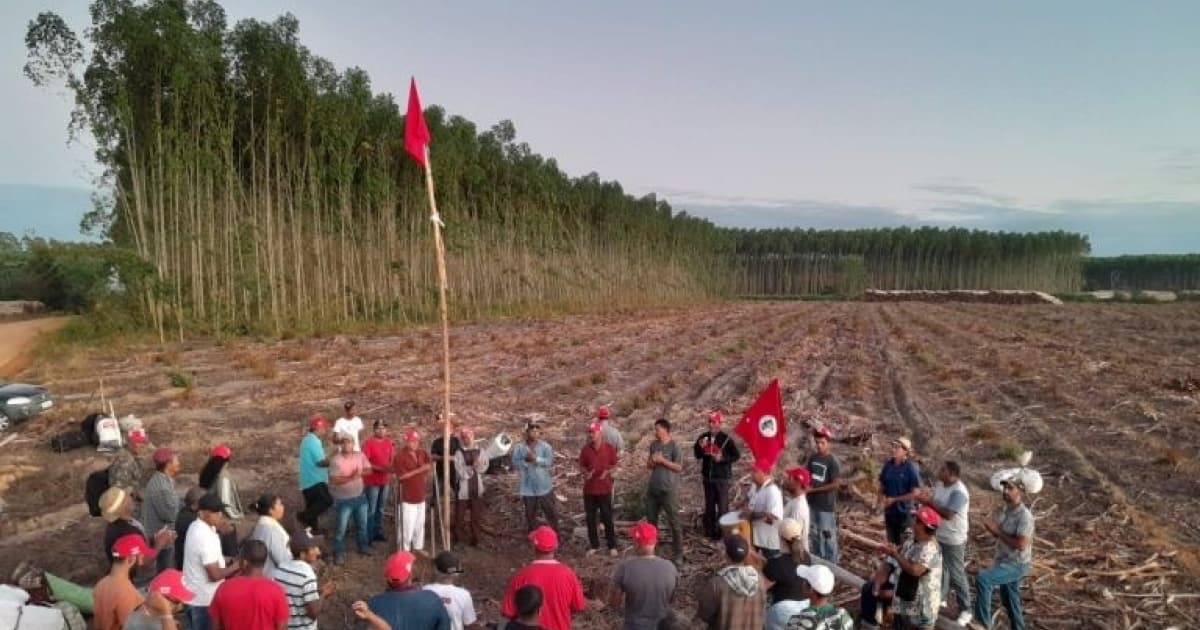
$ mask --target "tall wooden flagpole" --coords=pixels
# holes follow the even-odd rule
[[[432,173],[432,163],[429,157],[429,148],[425,146],[425,180],[428,198],[431,211],[439,288],[439,308],[442,332],[443,412],[442,478],[444,482],[442,498],[440,526],[444,550],[450,550],[450,537],[449,528],[451,509],[451,501],[450,460],[451,456],[450,401],[450,355],[447,292],[447,273],[445,259],[445,250],[442,233],[443,223],[437,210]]]

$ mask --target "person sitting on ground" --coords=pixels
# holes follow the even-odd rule
[[[766,595],[758,570],[744,563],[750,552],[749,542],[739,536],[731,535],[723,539],[726,556],[730,564],[716,572],[709,582],[699,593],[697,618],[710,630],[757,630],[764,627],[764,613],[766,605]]]
[[[835,579],[831,570],[823,565],[806,566],[802,565],[797,568],[797,574],[810,584],[810,606],[791,618],[786,625],[787,630],[853,630],[854,624],[851,615],[844,609],[837,606],[831,602],[830,598],[835,586]]]
[[[514,602],[515,618],[497,625],[496,630],[545,630],[544,626],[540,625],[540,621],[544,600],[542,589],[535,585],[529,584],[518,589],[514,595]]]
[[[364,478],[365,493],[368,501],[368,518],[370,530],[370,542],[386,542],[387,538],[382,529],[384,512],[389,504],[389,487],[391,468],[394,455],[394,444],[388,433],[387,423],[382,419],[376,419],[373,424],[373,435],[362,443],[362,451],[370,467],[370,472]]]
[[[210,456],[200,471],[198,483],[206,492],[215,493],[224,505],[226,519],[219,530],[223,554],[227,557],[235,557],[239,555],[238,536],[236,524],[246,514],[236,484],[230,476],[227,466],[232,456],[232,450],[228,445],[218,444],[211,449]]]
[[[510,579],[505,592],[501,609],[502,615],[510,619],[517,618],[516,592],[525,585],[532,584],[540,587],[543,597],[543,607],[540,624],[548,630],[569,630],[572,626],[572,615],[585,610],[586,602],[580,580],[571,568],[555,559],[555,553],[559,543],[557,533],[549,526],[540,526],[528,535],[536,557],[531,562],[523,567]]]
[[[585,514],[585,521],[589,543],[588,556],[598,552],[600,543],[598,527],[598,521],[605,527],[605,540],[610,556],[617,556],[615,527],[613,521],[613,491],[614,483],[612,475],[618,461],[617,450],[602,440],[602,429],[599,423],[592,423],[588,428],[588,440],[582,448],[578,460],[581,471],[586,475],[583,485],[583,499]]]
[[[862,588],[860,596],[859,619],[860,628],[867,629],[874,629],[883,626],[890,627],[889,618],[889,612],[894,600],[896,587],[901,570],[898,561],[887,555],[877,568],[871,579],[866,580]]]
[[[335,583],[331,581],[319,586],[315,566],[321,556],[321,550],[316,540],[305,530],[299,530],[291,537],[288,544],[293,558],[276,567],[273,578],[283,589],[288,600],[290,618],[288,624],[289,630],[317,630],[319,617],[325,600],[332,596],[335,591]]]
[[[771,583],[767,591],[769,604],[766,614],[766,630],[784,630],[789,619],[793,616],[809,606],[808,593],[808,583],[797,574],[796,569],[800,564],[794,552],[781,554],[767,561],[762,571],[763,576]],[[800,524],[793,519],[783,519],[779,526],[779,536],[784,547],[797,549],[807,545],[807,534],[803,532]]]
[[[628,531],[636,546],[635,556],[618,563],[612,580],[624,596],[624,630],[654,630],[662,619],[670,614],[672,601],[679,582],[678,570],[672,562],[654,555],[658,534],[657,528],[642,520]]]
[[[127,435],[126,448],[119,450],[108,470],[109,487],[121,488],[136,501],[141,501],[141,491],[145,469],[141,458],[149,444],[148,436],[143,429],[131,429]]]
[[[998,540],[992,567],[980,572],[976,578],[976,593],[974,619],[969,627],[982,628],[991,621],[991,602],[993,589],[999,588],[1001,600],[1013,630],[1024,630],[1025,626],[1021,604],[1019,586],[1022,579],[1027,574],[1032,561],[1032,543],[1035,531],[1033,513],[1022,503],[1026,488],[1024,479],[1018,474],[1000,483],[1004,501],[1004,510],[999,520],[990,517],[982,523],[986,531]]]
[[[263,495],[250,507],[261,516],[248,538],[261,541],[266,545],[268,552],[264,573],[267,577],[274,577],[274,572],[278,566],[292,559],[292,555],[288,545],[290,536],[282,524],[285,512],[285,508],[282,499],[277,495],[268,493]]]
[[[458,479],[456,499],[454,503],[454,513],[451,520],[459,540],[466,540],[470,546],[478,546],[484,517],[483,485],[483,477],[487,470],[489,463],[475,440],[474,430],[464,426],[459,432],[461,439],[461,447],[453,456],[454,468]]]
[[[123,536],[115,541],[112,552],[113,560],[108,574],[97,583],[93,591],[94,604],[93,623],[94,630],[121,630],[131,613],[143,603],[143,597],[138,592],[131,579],[133,568],[146,565],[155,554],[140,534],[132,533]]]
[[[180,613],[185,605],[193,601],[195,595],[184,586],[182,572],[176,569],[168,569],[161,572],[150,582],[144,603],[127,618],[123,630],[179,630],[174,617]]]
[[[399,516],[396,520],[398,550],[413,551],[424,555],[427,493],[428,485],[427,481],[431,467],[431,457],[419,448],[420,436],[415,430],[409,430],[404,437],[405,446],[396,453],[393,465],[399,487]]]
[[[147,483],[143,492],[144,501],[141,507],[141,521],[146,531],[156,533],[164,529],[175,530],[175,521],[180,511],[180,500],[175,484],[175,479],[181,468],[180,461],[174,452],[166,448],[160,448],[154,451],[152,458],[156,471]],[[174,567],[175,552],[173,543],[159,551],[155,564],[155,573]]]
[[[892,457],[885,462],[878,477],[878,490],[881,504],[884,508],[885,524],[888,541],[894,545],[898,545],[903,541],[904,535],[911,525],[915,499],[918,495],[921,485],[921,479],[916,464],[909,459],[912,448],[911,440],[901,436],[892,442]]]
[[[901,568],[894,601],[894,613],[902,622],[902,627],[923,630],[932,630],[936,623],[941,601],[940,597],[942,564],[941,552],[935,537],[941,518],[930,506],[923,506],[914,514],[913,539],[908,541],[899,549],[891,543],[885,546],[886,553],[897,561]]]
[[[436,582],[425,585],[424,589],[432,592],[438,596],[445,606],[450,619],[452,630],[461,630],[468,629],[477,630],[483,627],[479,624],[470,592],[456,584],[457,576],[463,573],[461,563],[456,555],[448,551],[443,551],[436,556],[433,563],[437,573]]]
[[[328,421],[324,417],[317,415],[308,422],[308,430],[301,442],[299,453],[299,483],[304,501],[304,509],[297,513],[296,520],[315,534],[323,533],[318,523],[320,518],[335,502],[329,490],[328,460],[322,441],[329,431]]]
[[[789,549],[780,549],[785,553],[791,553],[799,563],[808,564],[810,520],[810,510],[806,495],[807,490],[811,487],[811,474],[806,467],[794,467],[786,470],[783,488],[785,500],[782,518],[795,520],[800,529],[800,537],[792,542]]]
[[[214,593],[209,609],[213,630],[286,630],[291,616],[288,601],[281,585],[264,575],[264,568],[269,556],[266,545],[261,540],[247,539],[241,543],[241,561],[239,573],[220,584]]]
[[[751,521],[752,543],[756,551],[768,560],[780,555],[780,544],[778,526],[783,516],[783,505],[782,494],[772,477],[773,465],[764,461],[756,461],[752,474],[754,488],[748,499],[747,505],[741,516],[743,520]]]
[[[239,572],[241,560],[237,559],[227,562],[222,550],[218,529],[223,523],[225,506],[215,493],[207,493],[197,501],[197,518],[189,527],[186,538],[182,570],[187,588],[195,593],[195,598],[187,610],[191,630],[208,630],[212,627],[208,609],[217,588],[224,579],[235,575]]]
[[[407,551],[398,551],[388,558],[384,571],[387,589],[384,593],[372,597],[367,603],[367,608],[390,626],[394,630],[451,630],[450,617],[440,598],[432,591],[422,589],[412,584],[411,579],[415,556]]]
[[[183,564],[184,550],[186,542],[186,534],[191,524],[196,520],[199,500],[206,492],[197,485],[188,490],[184,497],[174,523],[176,539],[173,545],[174,553],[174,559],[173,566],[182,569]]]
[[[113,546],[118,539],[129,534],[138,534],[150,544],[150,540],[142,524],[133,518],[134,504],[132,497],[125,489],[118,487],[111,487],[101,495],[99,502],[102,518],[107,523],[104,539],[104,554],[109,565],[113,560]],[[168,530],[161,530],[152,534],[153,540],[152,547],[156,550],[165,549],[174,542],[174,533]],[[138,572],[135,568],[131,578],[138,583]]]
[[[334,422],[333,431],[334,435],[341,434],[351,437],[352,447],[355,452],[361,452],[361,435],[364,429],[364,421],[355,413],[356,403],[352,400],[347,400],[343,406],[343,415]]]

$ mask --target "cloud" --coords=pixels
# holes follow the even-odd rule
[[[1020,203],[1018,197],[988,191],[977,185],[971,184],[949,182],[945,180],[954,178],[946,178],[940,181],[933,181],[915,184],[911,187],[915,190],[932,193],[941,196],[962,199],[981,201],[1006,206],[1014,206]]]

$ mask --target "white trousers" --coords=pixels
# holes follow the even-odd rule
[[[424,550],[424,545],[426,510],[425,502],[414,504],[401,501],[401,516],[397,524],[397,543],[400,550]]]

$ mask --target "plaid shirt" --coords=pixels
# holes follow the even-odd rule
[[[180,508],[180,501],[176,491],[174,481],[162,471],[156,471],[146,485],[143,494],[141,520],[148,534],[152,536],[165,526],[172,529]]]

